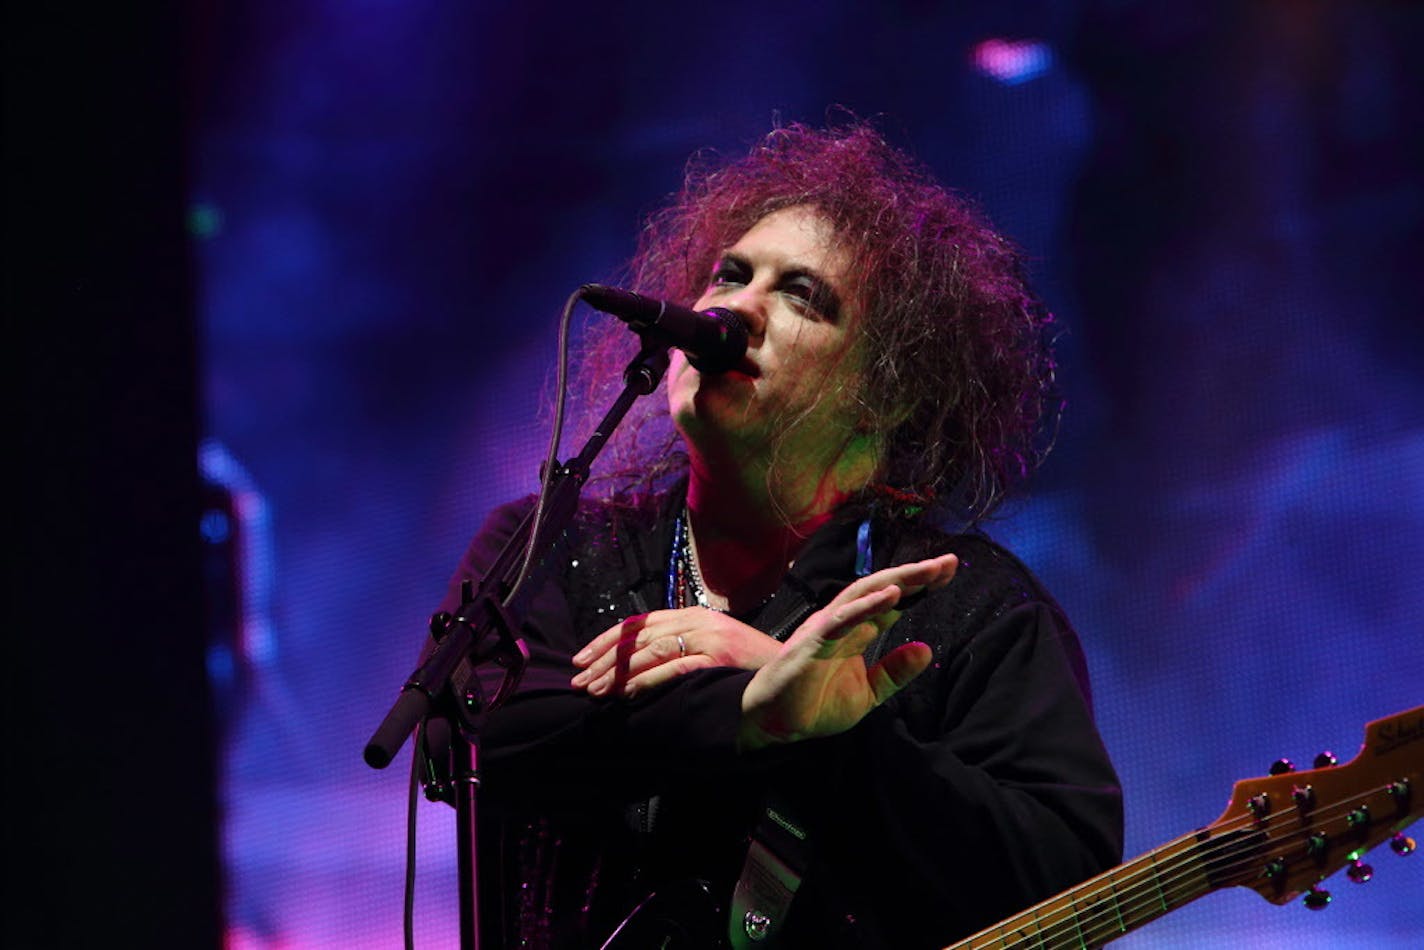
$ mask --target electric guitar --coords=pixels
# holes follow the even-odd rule
[[[1348,863],[1347,877],[1361,884],[1374,872],[1360,857],[1388,838],[1395,853],[1404,856],[1415,851],[1415,842],[1402,832],[1424,813],[1424,709],[1424,705],[1368,724],[1362,750],[1342,767],[1324,752],[1309,771],[1295,771],[1285,759],[1275,763],[1269,776],[1236,782],[1227,810],[1209,826],[1177,839],[950,946],[947,950],[1052,950],[1101,946],[1218,888],[1248,886],[1273,903],[1283,904],[1304,893],[1306,906],[1317,911],[1331,902],[1330,894],[1316,885]]]
[[[1268,776],[1236,782],[1226,811],[1212,824],[1170,842],[946,948],[950,950],[1076,950],[1101,946],[1214,890],[1235,886],[1251,887],[1272,903],[1283,904],[1304,893],[1306,907],[1319,910],[1332,901],[1329,893],[1316,885],[1348,864],[1348,878],[1361,884],[1374,874],[1362,855],[1387,839],[1398,856],[1411,855],[1416,845],[1403,831],[1424,813],[1424,709],[1423,705],[1368,724],[1362,749],[1349,763],[1340,766],[1325,752],[1310,770],[1298,771],[1284,759],[1276,763]],[[651,895],[609,939],[602,950],[639,950],[648,946],[694,950],[726,947],[725,912],[715,906],[704,884]]]

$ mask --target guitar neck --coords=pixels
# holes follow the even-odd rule
[[[1392,847],[1403,856],[1416,846],[1403,832],[1424,810],[1424,706],[1370,723],[1360,753],[1347,765],[1335,767],[1332,760],[1300,773],[1286,762],[1270,776],[1236,782],[1228,809],[1211,825],[1166,844],[947,948],[951,950],[1082,950],[1107,943],[1214,890],[1235,885],[1251,887],[1272,903],[1282,904],[1310,888],[1312,907],[1330,899],[1316,884],[1348,863],[1356,864],[1355,873],[1373,873],[1359,865],[1358,856],[1393,835]]]
[[[1230,846],[1223,850],[1219,841],[1209,857],[1201,848],[1206,833],[1196,832],[1174,840],[957,943],[946,950],[1066,950],[1100,946],[1170,912],[1221,886],[1211,882],[1212,864],[1239,859]],[[1247,841],[1240,842],[1241,856],[1254,849]]]

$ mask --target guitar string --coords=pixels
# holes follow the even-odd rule
[[[1146,889],[1127,880],[1118,890],[1114,901],[1108,899],[1096,900],[1084,909],[1059,908],[1014,930],[1002,927],[1001,932],[966,944],[970,947],[1032,947],[1042,950],[1053,948],[1078,948],[1101,945],[1171,910],[1195,896],[1195,884],[1180,888],[1176,882],[1165,881]],[[1172,862],[1158,867],[1172,869],[1192,861],[1190,853],[1176,856]]]
[[[1217,873],[1229,873],[1260,861],[1259,846],[1248,839],[1219,837],[1210,845],[1190,846],[1170,859],[1170,863],[1123,874],[1122,888],[1115,887],[1116,881],[1109,879],[1108,885],[1086,895],[1093,903],[1084,911],[1057,910],[1032,925],[1039,928],[1039,935],[1026,935],[1024,930],[1017,931],[1015,939],[1039,946],[1080,946],[1105,941],[1126,932],[1121,923],[1126,913],[1128,920],[1147,909],[1152,918],[1160,915],[1157,908],[1186,895],[1196,896],[1197,879],[1207,875],[1207,865],[1221,860],[1222,855],[1241,859],[1212,869]],[[1348,812],[1356,802],[1380,791],[1376,789],[1311,812],[1319,820],[1315,826],[1291,831],[1274,843],[1274,849],[1282,850],[1339,818],[1339,811]],[[1267,833],[1272,825],[1296,816],[1300,810],[1293,809],[1260,821],[1250,816],[1242,816],[1220,826],[1219,831],[1223,836],[1250,826],[1258,833]],[[1097,899],[1108,890],[1114,890],[1118,901],[1109,908],[1109,899]],[[1145,884],[1132,880],[1156,874],[1157,882]],[[1188,834],[1177,840],[1186,843],[1196,835]],[[1169,873],[1159,873],[1164,866]]]
[[[1093,903],[1084,911],[1056,910],[1013,932],[1014,939],[1042,947],[1049,941],[1066,940],[1065,946],[1082,946],[1088,939],[1110,938],[1125,932],[1120,923],[1125,912],[1130,918],[1149,906],[1154,917],[1159,905],[1191,892],[1194,886],[1180,887],[1185,877],[1196,878],[1206,873],[1205,864],[1220,860],[1222,854],[1242,856],[1235,864],[1217,865],[1215,873],[1229,873],[1260,860],[1259,846],[1248,839],[1218,837],[1211,845],[1189,846],[1167,864],[1131,871],[1121,876],[1121,887],[1116,877],[1107,879],[1106,886],[1088,892],[1083,898]],[[1356,802],[1379,792],[1377,788],[1311,812],[1317,819],[1317,825],[1292,831],[1275,843],[1277,849],[1287,848],[1302,836],[1309,836],[1338,818],[1342,810],[1348,812]],[[1298,816],[1299,809],[1293,809],[1259,821],[1250,816],[1243,816],[1219,826],[1220,835],[1225,835],[1252,825],[1259,834],[1267,832],[1271,825]],[[1145,885],[1133,879],[1156,874],[1157,882]],[[1111,890],[1117,902],[1110,908],[1108,898],[1098,899]],[[1185,844],[1195,837],[1194,832],[1177,840]],[[1007,939],[1006,928],[1001,927],[997,940]],[[1029,927],[1038,930],[1037,935],[1026,932]],[[1161,874],[1162,867],[1168,868],[1169,874]],[[1158,894],[1145,893],[1149,888]]]
[[[1171,857],[1166,865],[1153,864],[1150,853],[1132,861],[1127,867],[1145,861],[1144,866],[1110,878],[1072,903],[1089,902],[1087,910],[1057,909],[1011,932],[1002,924],[998,936],[984,935],[992,941],[1014,939],[1043,949],[1051,945],[1045,941],[1067,940],[1064,946],[1079,946],[1126,932],[1119,922],[1149,907],[1155,912],[1157,907],[1194,890],[1197,878],[1208,874],[1207,866],[1226,857],[1230,863],[1211,868],[1212,874],[1231,874],[1260,860],[1259,845],[1247,839],[1227,837],[1234,832],[1250,830],[1264,834],[1283,821],[1300,820],[1301,810],[1296,806],[1259,820],[1249,815],[1241,815],[1218,826],[1216,837]],[[1354,809],[1357,803],[1380,793],[1383,785],[1305,813],[1316,823],[1292,830],[1272,844],[1275,850],[1282,851],[1314,834]],[[1163,847],[1191,840],[1197,833],[1190,833]]]

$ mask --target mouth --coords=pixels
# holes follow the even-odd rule
[[[737,363],[720,372],[709,372],[705,370],[700,370],[688,363],[689,367],[705,380],[709,381],[717,378],[737,376],[749,379],[759,379],[763,374],[757,363],[748,356],[743,356]]]

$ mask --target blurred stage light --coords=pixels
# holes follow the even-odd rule
[[[187,222],[189,234],[200,239],[210,239],[215,237],[223,231],[224,217],[222,210],[215,205],[208,203],[195,203],[189,208]]]
[[[971,49],[970,62],[978,72],[1006,85],[1017,85],[1042,75],[1053,66],[1053,52],[1047,44],[1034,40],[1008,40],[995,38],[982,41]]]

